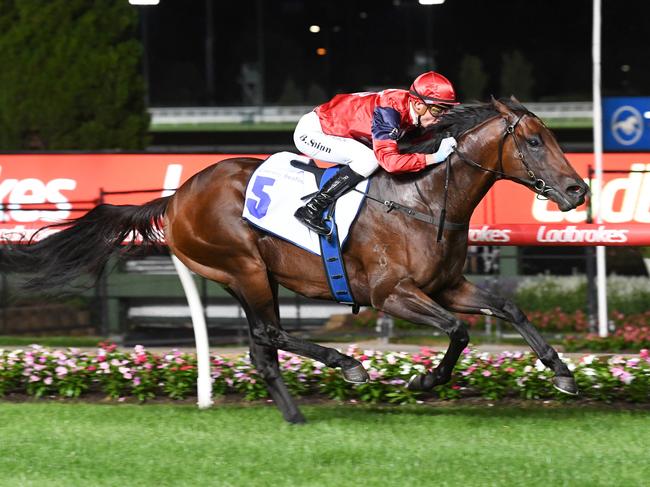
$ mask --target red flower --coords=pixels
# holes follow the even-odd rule
[[[194,366],[190,365],[184,365],[180,367],[181,372],[182,371],[186,371],[189,370],[194,369]]]

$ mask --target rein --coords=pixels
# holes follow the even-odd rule
[[[523,117],[528,114],[524,113],[518,117],[514,123],[509,124],[505,118],[503,120],[507,125],[499,144],[498,171],[485,167],[469,158],[457,150],[455,152],[459,159],[465,163],[486,172],[492,173],[496,175],[498,179],[507,179],[519,182],[527,186],[532,186],[537,193],[537,199],[546,199],[545,194],[556,189],[548,185],[544,180],[536,176],[526,161],[515,132],[517,126]],[[526,180],[516,176],[509,175],[503,171],[503,148],[508,135],[512,136],[517,152],[515,157],[520,160],[531,180]]]
[[[445,226],[452,230],[466,230],[470,227],[468,223],[464,223],[445,222],[444,220],[445,210],[442,211],[440,216],[437,220],[433,215],[420,212],[410,207],[402,205],[392,200],[382,200],[369,195],[360,191],[355,188],[354,191],[361,193],[366,198],[383,205],[387,208],[386,213],[389,213],[394,210],[401,212],[412,218],[428,223],[439,228],[438,233],[438,241],[440,241],[442,229]]]

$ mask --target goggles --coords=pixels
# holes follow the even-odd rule
[[[430,114],[434,116],[436,116],[442,114],[445,110],[446,112],[447,108],[440,105],[435,105],[431,104],[433,105],[427,105],[427,109]]]

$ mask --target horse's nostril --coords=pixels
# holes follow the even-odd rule
[[[584,187],[577,185],[572,185],[567,188],[567,193],[576,195],[577,196],[583,195],[586,191]]]

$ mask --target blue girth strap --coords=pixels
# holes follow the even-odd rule
[[[324,211],[323,217],[327,219],[326,223],[331,229],[331,234],[328,236],[319,236],[321,255],[330,290],[336,301],[345,304],[353,306],[353,312],[358,312],[359,307],[354,300],[350,288],[342,256],[337,228],[334,219],[334,207],[330,207]],[[320,187],[322,188],[327,181],[332,178],[339,168],[336,166],[326,170],[321,178]]]

